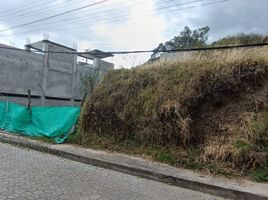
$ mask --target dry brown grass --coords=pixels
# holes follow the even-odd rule
[[[252,57],[267,59],[268,53],[268,46],[264,46],[262,47],[258,47],[231,49],[217,50],[213,50],[194,52],[182,52],[170,53],[166,58],[165,56],[160,60],[163,62],[179,62],[183,63],[188,62],[207,62],[207,61],[219,63],[227,63],[241,61],[246,60],[249,58],[254,58]]]
[[[83,108],[80,123],[80,144],[92,144],[92,138],[97,138],[100,143],[108,143],[100,138],[105,137],[117,142],[131,141],[145,147],[156,146],[175,149],[177,148],[184,149],[186,153],[191,148],[197,149],[196,161],[203,163],[214,163],[238,170],[250,169],[260,166],[267,165],[267,150],[266,135],[262,133],[266,126],[263,120],[257,131],[256,127],[256,120],[259,112],[263,111],[267,106],[267,91],[268,85],[266,81],[268,74],[268,48],[261,48],[257,50],[253,49],[211,53],[205,57],[203,52],[198,56],[193,57],[192,61],[180,59],[180,62],[163,62],[145,65],[130,70],[122,69],[110,72],[97,87],[92,96],[88,98]],[[177,154],[173,151],[173,155]]]

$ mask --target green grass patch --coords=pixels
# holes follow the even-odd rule
[[[151,145],[141,144],[132,140],[123,141],[119,141],[114,138],[108,136],[108,134],[103,134],[99,135],[97,134],[93,134],[87,138],[88,140],[86,143],[85,147],[91,148],[99,150],[107,150],[111,152],[116,152],[123,153],[131,155],[138,156],[155,161],[165,163],[177,167],[182,167],[187,169],[196,170],[206,171],[213,174],[218,175],[230,176],[235,174],[231,170],[225,169],[224,166],[218,166],[214,163],[203,163],[198,160],[200,152],[197,147],[191,147],[186,151],[181,148],[173,146],[174,147],[164,147],[157,145]]]
[[[163,149],[162,148],[158,150],[155,150],[153,157],[154,160],[162,162],[168,163],[172,165],[176,164],[175,163],[175,159],[173,154],[172,156],[172,154],[169,150]]]
[[[27,138],[34,140],[36,140],[47,143],[54,144],[55,144],[54,138],[44,137],[35,137],[27,136]]]
[[[245,152],[246,151],[252,150],[254,147],[254,145],[248,141],[240,139],[239,139],[235,142],[234,147],[237,149]]]
[[[265,110],[259,113],[258,114],[256,119],[253,124],[253,131],[255,135],[256,144],[260,147],[268,152],[268,109],[265,109]]]
[[[250,172],[249,175],[250,176],[256,181],[261,182],[268,182],[268,166],[260,168],[259,168]]]
[[[78,141],[79,133],[77,132],[73,132],[75,133],[70,134],[66,141],[66,143],[74,144],[78,144],[79,140]]]

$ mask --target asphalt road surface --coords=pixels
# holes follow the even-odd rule
[[[51,155],[17,147],[11,145],[0,143],[0,200],[12,199],[27,200],[37,199],[42,200],[66,199],[71,200],[127,200],[142,199],[155,200],[191,200],[195,199],[214,200],[224,199],[223,198],[210,195],[158,182],[137,177],[118,172],[97,167],[61,158]]]

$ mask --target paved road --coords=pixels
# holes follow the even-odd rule
[[[100,168],[42,153],[5,144],[0,143],[0,200],[7,199],[25,199],[52,200],[56,199],[85,200],[101,200],[116,199],[114,200],[139,199],[161,200],[166,199],[186,200],[199,199],[210,200],[214,199],[217,200],[222,198],[209,195],[153,181],[105,169]]]

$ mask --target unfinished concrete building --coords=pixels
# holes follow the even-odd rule
[[[87,74],[92,72],[92,69],[98,69],[103,74],[110,70],[114,69],[114,65],[101,59],[113,56],[114,55],[97,50],[89,51],[83,54],[78,54],[76,49],[70,48],[57,43],[52,42],[48,40],[43,40],[25,46],[26,51],[19,50],[13,47],[5,48],[0,48],[0,100],[6,100],[25,105],[28,103],[28,90],[31,90],[31,97],[32,105],[55,106],[80,105],[82,101],[84,94],[81,78]],[[84,58],[85,62],[78,62],[78,58]],[[91,60],[91,65],[86,61]]]

